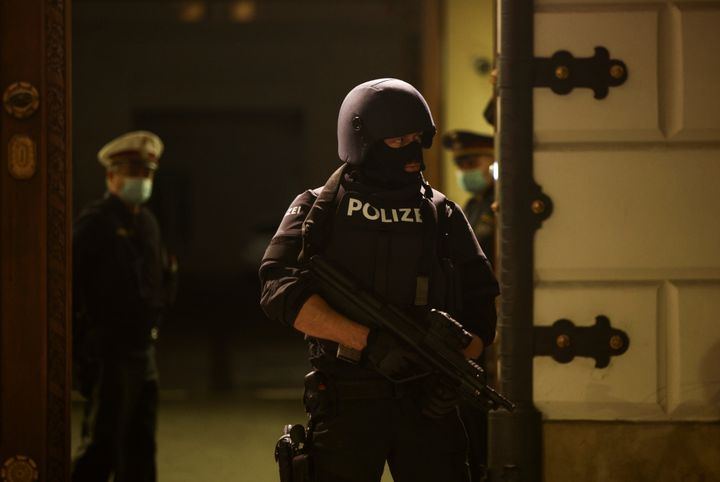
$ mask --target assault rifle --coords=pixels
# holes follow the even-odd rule
[[[503,407],[511,411],[515,408],[515,404],[484,383],[483,378],[484,371],[478,364],[465,358],[461,351],[469,343],[471,336],[460,324],[446,313],[433,309],[428,314],[426,323],[420,323],[397,307],[384,301],[361,287],[355,281],[333,266],[331,262],[319,255],[314,255],[310,261],[310,270],[319,284],[321,294],[333,306],[337,308],[350,318],[367,326],[380,328],[390,333],[407,344],[429,368],[440,375],[444,380],[457,389],[460,396],[479,408],[495,409]]]

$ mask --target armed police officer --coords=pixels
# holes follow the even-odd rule
[[[414,87],[401,80],[387,78],[369,81],[352,88],[341,105],[338,118],[338,153],[343,164],[322,188],[305,191],[292,202],[266,251],[260,270],[262,285],[261,305],[269,317],[285,323],[306,334],[313,371],[306,378],[305,405],[310,415],[308,444],[314,481],[380,481],[386,460],[396,482],[467,481],[467,438],[457,413],[457,393],[443,381],[423,370],[409,347],[380,329],[359,324],[343,306],[331,306],[319,292],[318,286],[304,261],[320,253],[374,294],[422,320],[432,307],[451,313],[473,336],[463,352],[467,358],[477,358],[494,339],[496,317],[494,301],[499,288],[487,261],[461,209],[423,180],[423,148],[431,147],[436,130],[426,101]]]
[[[104,146],[98,153],[99,162],[105,167],[107,192],[103,199],[92,202],[82,210],[73,225],[74,369],[80,392],[87,398],[82,427],[82,444],[73,464],[72,481],[106,482],[112,475],[115,482],[151,482],[156,480],[155,437],[158,390],[154,347],[163,310],[172,296],[175,264],[165,262],[158,224],[154,215],[142,205],[150,198],[153,179],[163,148],[162,142],[155,134],[145,131],[135,131],[123,135]]]

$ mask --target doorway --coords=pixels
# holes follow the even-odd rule
[[[419,86],[422,82],[421,2],[373,0],[361,2],[318,0],[300,2],[198,1],[96,2],[76,0],[74,10],[74,65],[75,213],[91,200],[103,195],[102,168],[96,163],[96,152],[105,142],[128,130],[147,129],[159,134],[165,146],[149,206],[158,217],[168,249],[179,258],[179,294],[161,329],[158,347],[161,395],[158,440],[159,476],[173,480],[197,479],[199,469],[212,480],[275,480],[277,473],[270,453],[284,424],[305,420],[301,399],[302,376],[309,370],[305,345],[300,334],[266,319],[259,310],[257,268],[265,246],[294,197],[305,189],[321,186],[337,164],[336,135],[337,109],[348,90],[363,80],[387,76],[403,78]],[[238,16],[240,4],[249,10]]]

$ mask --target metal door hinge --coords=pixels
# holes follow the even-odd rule
[[[595,325],[580,327],[575,325],[572,321],[565,319],[558,320],[551,326],[534,326],[534,356],[551,356],[560,363],[568,363],[578,356],[595,358],[595,368],[604,368],[608,366],[611,356],[619,356],[627,351],[629,344],[629,337],[624,331],[611,327],[609,319],[603,315],[597,315]]]
[[[608,50],[603,47],[595,47],[595,56],[587,58],[576,58],[569,52],[564,50],[556,52],[549,58],[535,58],[535,70],[534,87],[548,87],[557,94],[564,95],[569,93],[576,87],[592,88],[595,99],[603,99],[608,95],[609,87],[615,87],[621,85],[627,80],[628,72],[626,65],[621,60],[611,59]]]

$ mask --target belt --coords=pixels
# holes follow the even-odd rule
[[[378,399],[399,399],[409,392],[405,384],[394,383],[386,380],[335,380],[334,383],[336,395],[339,400]]]

